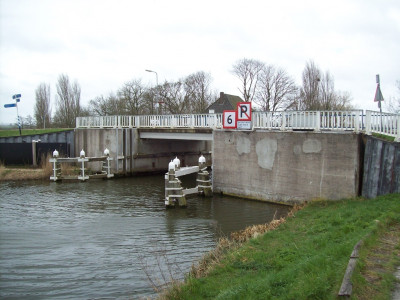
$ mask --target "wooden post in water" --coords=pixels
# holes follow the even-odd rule
[[[168,173],[165,174],[165,203],[166,207],[175,207],[177,202],[181,207],[187,207],[186,199],[186,195],[195,194],[201,194],[207,197],[212,196],[212,187],[209,174],[207,170],[206,163],[204,156],[199,157],[199,166],[189,166],[180,168],[180,161],[177,157],[169,163],[168,169]],[[184,189],[181,185],[181,181],[179,179],[180,176],[189,175],[197,172],[196,187]]]
[[[168,172],[165,176],[165,205],[167,208],[170,207],[175,207],[176,203],[178,203],[180,207],[185,207],[187,206],[186,199],[185,195],[183,193],[183,189],[181,185],[181,181],[175,176],[175,171],[176,165],[172,160],[169,164],[168,168]]]
[[[198,193],[200,193],[207,197],[211,197],[212,195],[212,187],[209,174],[207,170],[205,157],[202,154],[199,159],[199,171],[197,175],[197,180],[196,180],[198,188]]]

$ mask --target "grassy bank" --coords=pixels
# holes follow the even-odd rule
[[[0,163],[0,181],[17,180],[37,180],[48,179],[52,173],[52,166],[49,161],[49,157],[42,159],[43,163],[37,168],[34,168],[30,166],[23,166],[13,167],[7,166],[7,167]]]
[[[21,132],[22,135],[30,135],[43,134],[47,133],[58,132],[68,130],[74,130],[70,128],[50,128],[48,129],[22,129]],[[20,136],[19,130],[17,129],[4,129],[0,130],[0,137]]]
[[[176,285],[162,298],[171,299],[336,299],[354,245],[361,239],[366,239],[354,278],[354,299],[387,299],[394,281],[393,273],[395,264],[399,262],[393,254],[399,255],[400,194],[384,196],[369,200],[359,199],[327,202],[323,201],[312,202],[285,221],[281,221],[277,228],[250,240],[237,247],[230,242],[224,241],[229,247],[219,245],[212,255],[214,259],[210,260],[210,254],[195,268],[182,285]],[[372,254],[382,245],[382,235],[392,231],[391,238],[392,251],[387,251],[382,255],[387,258],[386,263],[372,271],[369,268]],[[371,284],[370,278],[374,273],[376,281],[371,283],[379,288],[369,288],[367,295],[365,291]],[[213,261],[211,269],[204,265],[204,261]],[[207,272],[197,272],[201,269]]]

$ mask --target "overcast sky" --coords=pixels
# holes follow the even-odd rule
[[[238,88],[240,82],[231,74],[232,66],[240,58],[254,58],[285,69],[300,86],[302,72],[307,61],[312,60],[324,71],[329,71],[334,77],[336,90],[349,91],[357,108],[378,110],[373,100],[376,86],[375,75],[380,74],[382,92],[385,100],[398,95],[395,84],[400,78],[400,0],[345,0],[327,1],[319,0],[301,1],[295,0],[263,1],[241,0],[217,1],[151,0],[141,1],[35,0],[0,0],[0,123],[16,122],[16,108],[4,108],[4,104],[12,102],[12,94],[22,94],[19,110],[21,116],[34,115],[35,89],[43,82],[51,85],[52,112],[55,112],[56,81],[60,74],[66,74],[81,85],[81,103],[86,106],[91,99],[117,91],[125,82],[141,77],[144,84],[155,85],[155,73],[144,72],[146,68],[158,72],[159,82],[175,80],[198,71],[209,72],[213,78],[213,88],[219,92],[240,95]]]

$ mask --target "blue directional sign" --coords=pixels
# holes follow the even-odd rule
[[[21,94],[15,94],[15,96],[14,94],[12,98],[15,99],[21,98]]]
[[[16,104],[14,103],[10,104],[5,104],[4,106],[5,108],[16,107]]]

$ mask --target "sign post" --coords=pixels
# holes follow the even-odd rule
[[[16,94],[12,96],[13,100],[15,100],[15,103],[7,104],[4,105],[5,109],[6,108],[16,107],[17,111],[17,115],[18,125],[20,136],[22,135],[21,130],[21,124],[20,117],[18,111],[18,107],[17,103],[20,102],[21,94]]]
[[[377,86],[374,99],[374,102],[378,102],[378,106],[380,110],[381,128],[381,130],[383,126],[382,121],[382,106],[381,102],[384,100],[380,87],[380,77],[378,73],[376,76],[376,80]]]

